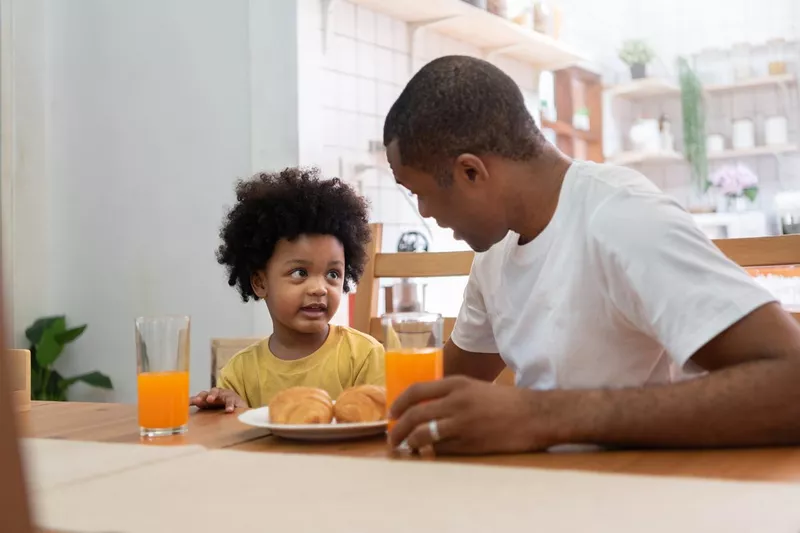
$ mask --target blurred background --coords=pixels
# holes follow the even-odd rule
[[[463,249],[450,233],[419,217],[414,200],[394,184],[381,144],[384,115],[411,76],[428,61],[443,55],[464,54],[491,60],[518,82],[546,136],[571,157],[634,166],[693,213],[702,229],[714,239],[800,233],[800,117],[797,78],[800,61],[800,3],[795,0],[651,0],[528,0],[524,1],[462,0],[0,0],[0,141],[3,271],[14,345],[27,348],[38,331],[28,329],[41,317],[64,315],[67,329],[88,325],[81,335],[65,340],[55,368],[65,376],[97,371],[114,382],[111,390],[80,383],[68,390],[70,399],[135,401],[134,317],[178,313],[192,315],[192,391],[208,387],[211,338],[265,336],[272,330],[263,303],[242,304],[214,257],[221,219],[233,200],[233,181],[259,171],[294,165],[318,165],[327,175],[343,177],[371,200],[373,221],[384,223],[383,251],[445,251]],[[466,279],[431,280],[416,293],[427,310],[456,315]],[[754,272],[789,305],[800,303],[794,270]],[[350,315],[345,301],[336,321],[347,324]]]

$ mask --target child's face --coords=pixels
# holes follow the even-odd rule
[[[328,235],[302,235],[294,241],[282,240],[278,243],[266,269],[254,277],[253,286],[258,296],[265,299],[272,319],[291,330],[303,333],[323,333],[339,306],[343,289],[345,258],[343,246],[335,237]]]

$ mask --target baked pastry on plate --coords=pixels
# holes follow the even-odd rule
[[[337,422],[344,423],[375,422],[384,419],[386,414],[386,391],[383,387],[372,385],[363,385],[347,389],[340,394],[334,406],[334,416]]]
[[[333,403],[329,394],[324,390],[311,387],[293,387],[282,391],[275,396],[269,404],[269,418],[271,423],[276,424],[294,425],[307,424],[328,424],[332,422],[333,416]]]

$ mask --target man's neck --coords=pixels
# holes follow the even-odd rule
[[[326,341],[330,331],[330,324],[324,331],[317,333],[304,333],[292,330],[276,322],[274,325],[274,330],[269,340],[269,349],[278,359],[289,360],[297,360],[309,356],[320,348]]]
[[[520,235],[519,244],[523,245],[533,240],[545,229],[552,219],[558,206],[559,197],[565,176],[573,161],[554,149],[546,150],[544,154],[535,160],[527,163],[512,183],[510,201],[513,205],[509,211],[512,215],[509,226],[511,230]]]

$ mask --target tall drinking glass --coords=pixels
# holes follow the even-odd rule
[[[410,386],[416,383],[441,379],[443,374],[443,320],[440,314],[417,312],[387,314],[382,317],[382,322],[384,333],[386,386],[387,392],[387,406],[391,406],[397,398]]]
[[[189,316],[167,316],[163,317],[140,317],[135,320],[137,361],[138,417],[141,435],[147,437],[167,436],[185,433],[188,427],[189,407],[189,384],[190,320]]]

